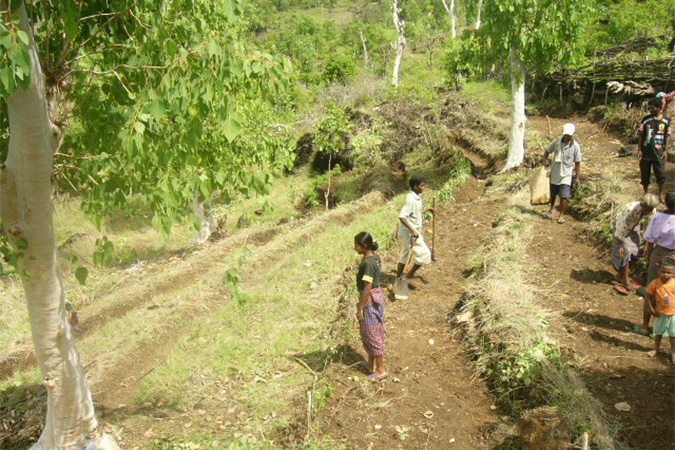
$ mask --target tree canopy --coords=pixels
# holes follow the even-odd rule
[[[216,192],[228,200],[238,193],[264,192],[269,184],[270,174],[287,164],[290,156],[284,127],[274,124],[272,100],[283,92],[291,66],[288,60],[265,51],[252,39],[246,3],[237,0],[152,2],[127,0],[82,2],[56,0],[29,7],[29,14],[35,24],[36,44],[40,54],[53,121],[65,131],[63,143],[55,158],[56,174],[60,188],[78,192],[88,213],[97,221],[114,207],[123,207],[130,196],[142,196],[153,208],[155,226],[167,232],[176,217],[184,216],[196,193],[206,199]],[[7,95],[26,78],[25,52],[17,42],[26,42],[26,35],[15,29],[14,22],[5,20],[1,28],[4,64],[0,68],[1,94]]]

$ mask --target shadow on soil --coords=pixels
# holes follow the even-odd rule
[[[607,284],[611,284],[615,277],[611,272],[605,270],[577,269],[573,269],[570,273],[570,277],[575,280],[581,283],[588,284],[596,284],[600,283]]]
[[[294,358],[303,362],[313,371],[319,373],[324,372],[331,364],[339,363],[349,367],[357,365],[364,359],[362,355],[352,347],[346,344],[342,344],[333,351],[329,349],[326,350],[294,355]]]
[[[634,358],[618,354],[616,358],[621,358],[626,362],[620,370],[615,367],[606,370],[601,367],[593,366],[580,369],[579,373],[587,387],[596,398],[601,401],[605,408],[618,423],[618,436],[630,449],[658,450],[674,449],[672,438],[672,425],[675,421],[675,393],[672,367],[665,357],[660,358],[663,369],[649,370],[640,369],[631,363]],[[630,405],[631,411],[618,412],[613,405],[623,401]],[[645,349],[654,342],[645,337]],[[644,417],[652,418],[647,424]]]
[[[601,314],[593,314],[581,311],[569,311],[563,313],[563,316],[582,324],[605,328],[606,329],[621,331],[632,331],[635,323],[629,321],[624,319],[616,318]]]

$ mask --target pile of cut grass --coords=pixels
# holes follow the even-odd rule
[[[579,440],[586,431],[594,436],[595,448],[609,450],[624,448],[615,438],[616,432],[610,425],[599,401],[590,394],[569,364],[564,361],[557,344],[547,333],[547,312],[537,303],[538,289],[528,282],[529,268],[526,246],[533,234],[525,214],[530,214],[527,189],[521,189],[510,198],[505,210],[496,217],[491,234],[486,238],[472,264],[472,280],[453,318],[463,336],[466,344],[474,358],[477,372],[488,381],[501,406],[515,416],[519,416],[526,410],[546,405],[556,408],[575,432],[575,440]]]

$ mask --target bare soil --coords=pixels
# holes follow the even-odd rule
[[[383,284],[389,294],[386,313],[388,378],[378,383],[366,383],[360,362],[365,355],[356,332],[348,344],[351,350],[341,364],[333,365],[326,374],[339,389],[320,416],[321,433],[332,436],[348,448],[373,449],[403,448],[408,449],[482,449],[494,447],[488,431],[501,421],[493,406],[495,402],[483,381],[475,376],[460,341],[451,334],[447,318],[463,289],[463,275],[468,258],[478,245],[481,236],[490,228],[496,204],[480,200],[486,182],[472,178],[456,192],[456,202],[440,204],[438,209],[436,250],[437,261],[419,270],[419,277],[411,282],[411,297],[404,301],[395,301],[393,287],[399,248],[379,253],[383,260]],[[477,155],[470,155],[475,166],[482,162]],[[431,245],[431,236],[425,236],[426,241]]]
[[[645,354],[654,347],[653,339],[633,333],[634,326],[642,320],[642,298],[635,295],[622,296],[611,288],[615,273],[609,255],[609,249],[597,247],[580,233],[583,224],[570,217],[567,224],[560,225],[542,215],[537,221],[536,233],[528,252],[538,273],[538,284],[547,292],[541,300],[543,305],[553,313],[550,323],[552,334],[577,364],[579,372],[588,388],[604,405],[607,412],[620,423],[620,436],[632,449],[669,450],[675,449],[675,383],[673,367],[664,356],[653,360]],[[638,163],[634,157],[621,158],[616,156],[622,144],[596,124],[577,117],[578,139],[583,148],[582,173],[602,173],[609,168],[616,170],[623,179],[632,183],[636,200],[641,194]],[[536,118],[530,122],[543,134],[546,129],[546,119]],[[626,401],[632,408],[629,412],[617,411],[615,404]],[[564,120],[551,119],[553,130],[560,130]],[[673,180],[672,165],[668,164],[669,180]],[[662,342],[661,350],[667,352],[670,344]],[[540,211],[544,212],[548,209],[542,206]]]
[[[469,356],[464,352],[461,341],[453,335],[447,319],[463,291],[464,271],[501,205],[482,197],[486,182],[473,177],[456,192],[456,202],[439,204],[436,246],[437,262],[420,270],[408,301],[394,301],[392,288],[399,249],[380,252],[384,262],[383,283],[389,294],[387,309],[387,362],[390,377],[378,383],[368,383],[358,364],[364,354],[356,332],[342,350],[342,360],[327,367],[323,375],[336,389],[316,419],[314,433],[332,437],[349,449],[493,449],[501,443],[493,430],[512,427],[512,419],[501,416],[485,383],[473,374]],[[650,359],[645,353],[653,347],[653,340],[632,333],[633,325],[641,320],[642,300],[635,296],[620,296],[610,287],[614,273],[607,253],[579,233],[582,224],[571,218],[563,226],[541,216],[535,218],[537,235],[528,249],[545,293],[541,301],[552,313],[550,330],[576,365],[591,392],[603,403],[607,412],[621,424],[621,437],[631,448],[647,450],[674,450],[675,406],[673,368],[664,358]],[[111,302],[94,316],[83,315],[83,328],[93,330],[133,309],[154,307],[154,295],[184,289],[187,283],[196,283],[207,268],[244,242],[258,240],[260,264],[278,265],[286,247],[311,237],[319,222],[308,227],[297,224],[297,233],[284,242],[274,240],[285,230],[272,230],[213,243],[211,249],[168,261],[157,270],[136,276],[110,295]],[[92,385],[99,412],[104,421],[123,425],[124,432],[140,436],[151,428],[157,412],[129,406],[145,375],[164,360],[185,330],[183,324],[209,312],[208,306],[222,301],[223,289],[212,286],[211,295],[201,307],[167,311],[167,321],[161,332],[143,341],[120,365]],[[611,166],[617,169],[621,177],[634,185],[636,199],[641,192],[636,159],[616,157],[623,144],[600,127],[581,118],[574,118],[584,153],[582,173],[601,173]],[[12,361],[0,362],[0,377],[9,377],[15,368],[32,364],[29,349],[17,349]],[[325,218],[348,223],[367,213],[368,202],[362,202],[345,215]],[[303,407],[306,399],[297,399],[298,429],[288,431],[303,437],[306,430]],[[43,404],[43,388],[34,385],[25,391],[29,404]],[[468,154],[478,174],[483,176],[488,163],[476,154]],[[547,119],[534,117],[529,124],[543,135],[548,133]],[[552,135],[562,128],[563,120],[550,119]],[[619,402],[628,402],[632,411],[620,412],[613,406]],[[5,442],[25,444],[30,441],[30,436]],[[153,278],[163,272],[176,276]],[[7,426],[24,425],[16,420]],[[260,277],[264,277],[265,267],[260,267]],[[669,166],[669,181],[674,178]]]

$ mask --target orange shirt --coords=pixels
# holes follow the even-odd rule
[[[655,296],[656,302],[656,310],[659,314],[666,315],[675,315],[675,279],[670,279],[666,284],[662,283],[660,278],[657,278],[651,282],[647,288],[648,294]]]

